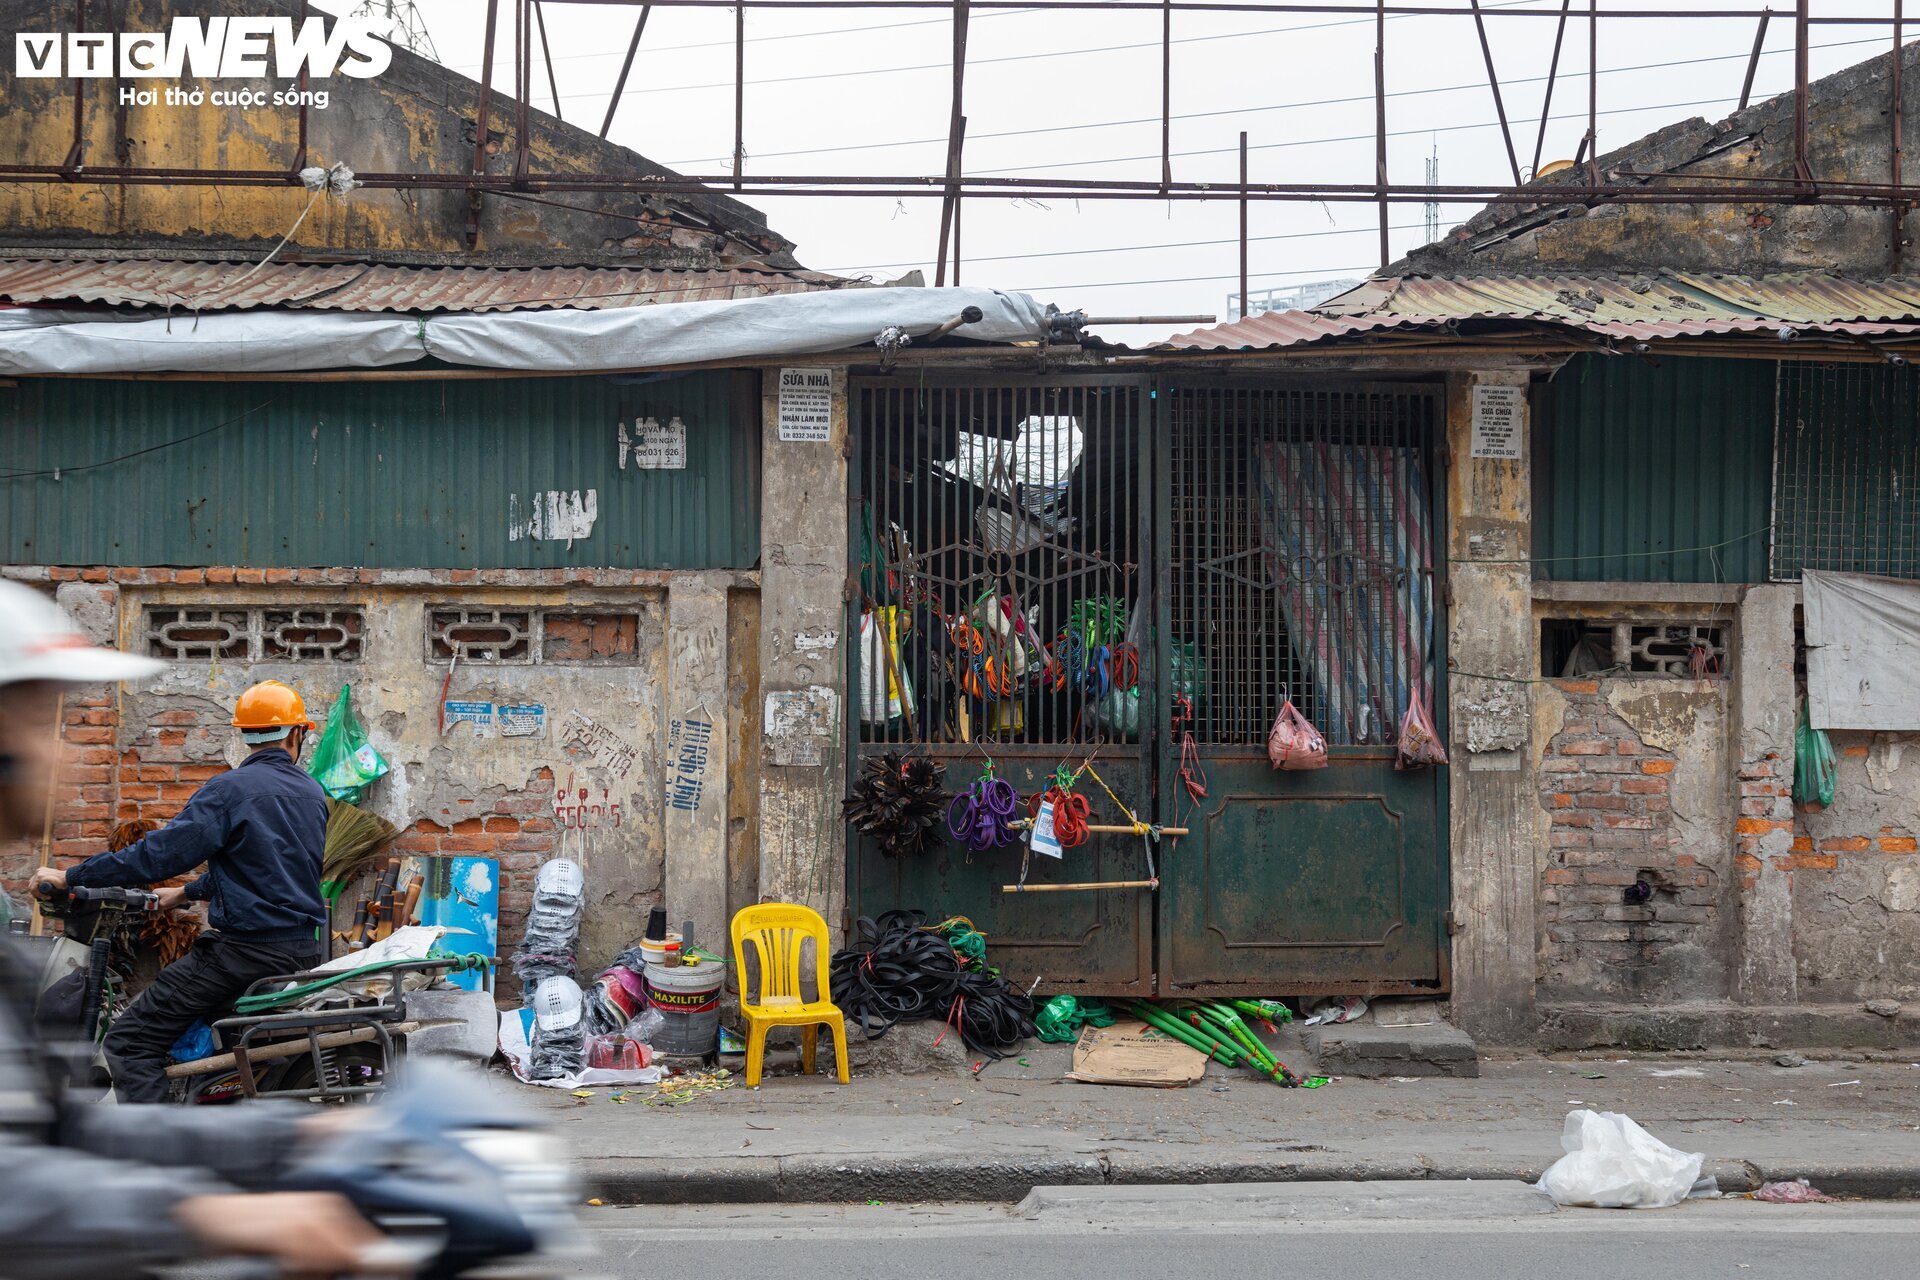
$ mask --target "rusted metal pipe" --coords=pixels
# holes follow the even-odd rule
[[[651,2],[667,7],[731,9],[744,2],[748,7],[797,10],[948,9],[952,0],[567,0],[571,3],[625,6]],[[1327,0],[1193,0],[1174,6],[1183,11],[1267,14],[1330,14],[1351,16],[1366,10],[1351,3],[1338,3]],[[975,8],[1032,11],[1159,11],[1167,0],[978,0]],[[1697,7],[1620,10],[1604,15],[1611,19],[1758,18],[1762,9],[1717,9]],[[1456,6],[1405,3],[1388,5],[1389,15],[1459,17],[1462,11]],[[1885,18],[1876,16],[1833,15],[1813,18],[1815,24],[1884,26]],[[1490,16],[1507,17],[1557,18],[1555,10],[1493,9]]]
[[[1385,20],[1384,0],[1377,0],[1376,9],[1375,92],[1375,144],[1376,182],[1381,194],[1378,210],[1379,265],[1384,269],[1390,260],[1389,205],[1384,197],[1388,184],[1387,130],[1384,50]],[[1243,170],[1242,179],[1243,185],[1247,177]]]
[[[1810,73],[1809,8],[1810,0],[1796,0],[1795,45],[1795,76],[1794,149],[1796,175],[1804,184],[1813,181],[1808,158],[1809,113],[1808,92]]]
[[[1764,42],[1771,15],[1771,9],[1762,14],[1758,22],[1754,41],[1737,109],[1745,110],[1749,104],[1752,87],[1757,73],[1759,59],[1762,54]]]
[[[544,21],[544,7],[540,0],[535,0],[534,11],[538,27],[541,48],[549,81],[554,108],[554,117],[564,120],[563,111],[552,60],[551,47]]]
[[[1597,52],[1599,12],[1597,0],[1589,0],[1589,34],[1588,125],[1580,150],[1587,154],[1587,175],[1590,186],[1599,186],[1601,181],[1597,160],[1598,149],[1597,132],[1598,106],[1598,61]]]
[[[1515,187],[1523,185],[1519,166],[1485,25],[1485,19],[1478,0],[1471,0],[1472,11],[1505,148],[1508,156]],[[1384,7],[1381,12],[1384,21]]]
[[[1543,98],[1543,102],[1535,149],[1528,175],[1529,180],[1537,179],[1543,154],[1544,139],[1549,123],[1551,103],[1556,83],[1559,62],[1570,9],[1571,0],[1563,0]]]
[[[494,67],[495,39],[499,0],[487,0],[486,27],[483,45],[482,72],[478,87],[475,135],[475,152],[472,173],[476,177],[485,175],[486,151],[489,135],[489,114],[491,83]],[[470,249],[477,244],[480,217],[483,207],[482,186],[470,183],[467,188],[469,201],[466,242]]]
[[[530,0],[515,0],[515,154],[513,170],[518,190],[529,169],[529,145],[531,81],[531,35],[532,29]]]
[[[650,4],[642,7],[620,71],[615,84],[599,134],[603,140],[607,137],[637,53],[638,48],[652,8]]]
[[[1893,27],[1890,73],[1891,180],[1894,191],[1894,204],[1892,208],[1891,270],[1896,274],[1903,272],[1904,252],[1907,242],[1905,229],[1908,207],[1903,198],[1904,133],[1903,48],[1903,0],[1894,0]]]
[[[943,194],[936,268],[936,287],[945,286],[946,280],[949,236],[961,185],[961,157],[967,36],[970,17],[970,0],[951,0],[952,17],[951,88],[950,119],[946,160],[946,184]]]
[[[75,76],[74,81],[74,104],[72,142],[62,167],[70,174],[76,174],[81,167],[84,151],[84,115],[86,78]],[[76,0],[75,32],[84,32],[87,28],[86,14],[87,10],[86,0]]]
[[[1249,198],[1248,133],[1242,130],[1239,134],[1239,190],[1238,279],[1240,299],[1240,318],[1245,319],[1249,313]]]
[[[735,8],[735,61],[733,174],[735,191],[740,190],[744,169],[744,50],[745,8],[743,4]]]
[[[1170,142],[1171,136],[1171,52],[1172,0],[1165,0],[1163,7],[1162,40],[1161,44],[1162,62],[1161,165],[1163,186],[1172,182]]]

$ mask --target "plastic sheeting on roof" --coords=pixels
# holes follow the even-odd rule
[[[393,366],[433,357],[461,366],[539,372],[592,372],[667,367],[720,360],[825,353],[866,345],[889,326],[919,337],[953,319],[969,306],[981,308],[983,318],[954,330],[957,336],[1000,344],[1044,339],[1051,310],[1027,295],[975,288],[877,288],[658,305],[640,308],[407,316],[278,311],[74,320],[72,312],[12,311],[0,325],[0,375],[208,372],[264,373]]]

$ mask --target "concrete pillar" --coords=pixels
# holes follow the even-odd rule
[[[1455,934],[1452,940],[1452,1005],[1455,1021],[1484,1042],[1522,1043],[1535,1033],[1537,762],[1530,751],[1532,677],[1538,673],[1531,609],[1531,450],[1525,402],[1526,373],[1477,372],[1449,375],[1446,386],[1448,477],[1449,630],[1451,883]],[[1518,388],[1517,458],[1473,457],[1476,388]]]
[[[1738,943],[1734,973],[1735,999],[1746,1004],[1785,1004],[1797,1001],[1797,970],[1794,958],[1790,859],[1794,818],[1792,797],[1797,698],[1794,673],[1796,586],[1758,585],[1747,590],[1737,612],[1732,660],[1733,706],[1734,871],[1738,879]]]
[[[675,574],[668,588],[666,742],[664,758],[664,897],[672,927],[693,919],[702,946],[723,955],[727,950],[728,902],[728,865],[727,854],[731,747],[727,712],[729,705],[728,593],[724,582],[715,582],[711,574]]]
[[[815,907],[835,926],[845,887],[845,844],[840,812],[845,748],[841,696],[847,659],[843,643],[848,573],[847,385],[844,370],[832,372],[831,421],[827,441],[780,438],[780,370],[767,376],[763,401],[762,564],[760,654],[762,751],[760,793],[760,900],[796,902]]]

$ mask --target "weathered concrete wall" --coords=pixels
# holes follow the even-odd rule
[[[731,601],[751,595],[751,576],[724,572],[502,571],[484,587],[467,571],[8,569],[9,574],[56,585],[60,599],[101,640],[142,651],[142,610],[154,604],[356,604],[366,609],[362,659],[352,662],[181,663],[136,689],[75,691],[65,717],[66,756],[54,811],[52,854],[62,864],[99,852],[114,820],[172,817],[203,781],[237,762],[242,751],[227,723],[236,694],[258,679],[278,678],[301,690],[316,721],[323,719],[341,684],[351,683],[356,713],[393,771],[371,789],[366,805],[402,826],[401,853],[490,855],[501,860],[503,955],[517,940],[538,866],[554,855],[577,858],[586,868],[589,902],[580,955],[587,973],[637,938],[648,908],[664,902],[675,922],[692,917],[710,946],[723,939],[731,886],[729,846],[745,839],[758,792],[757,757],[740,755],[742,685],[750,685],[758,654],[735,619],[754,615]],[[479,736],[467,722],[441,729],[438,710],[448,665],[426,658],[427,606],[446,605],[636,612],[632,662],[461,664],[453,671],[449,700],[544,705],[546,729],[536,736]],[[37,849],[0,850],[0,874],[13,890],[37,861]]]
[[[1793,737],[1797,699],[1793,673],[1795,586],[1767,585],[1748,588],[1737,610],[1733,659],[1732,792],[1739,805],[1733,828],[1734,865],[1740,880],[1740,923],[1736,941],[1735,999],[1748,1004],[1787,1004],[1798,1000],[1793,954],[1794,920],[1791,890],[1794,871],[1792,841]]]
[[[1729,830],[1733,808],[1729,792],[1725,680],[1630,677],[1544,681],[1536,693],[1534,743],[1541,755],[1540,804],[1551,820],[1541,875],[1540,998],[1545,999],[1660,1001],[1725,998],[1730,987]],[[1643,880],[1653,891],[1646,901],[1629,901],[1628,889]]]
[[[1920,734],[1837,732],[1830,734],[1840,760],[1833,806],[1799,806],[1795,815],[1791,891],[1794,930],[1793,955],[1802,999],[1811,1002],[1920,998],[1920,771]]]
[[[1386,269],[1385,274],[1640,272],[1653,268],[1756,274],[1811,270],[1876,277],[1915,267],[1913,252],[1894,267],[1895,216],[1886,208],[1760,201],[1696,206],[1643,203],[1566,204],[1554,201],[1553,187],[1586,183],[1584,167],[1539,182],[1537,203],[1492,205],[1444,238]],[[1669,173],[1698,186],[1718,176],[1777,180],[1789,186],[1795,179],[1794,97],[1789,92],[1716,122],[1692,118],[1600,155],[1599,166],[1605,179],[1631,183],[1628,173]],[[1815,182],[1891,182],[1890,55],[1885,53],[1811,85],[1807,158]],[[1910,138],[1920,110],[1920,43],[1904,49],[1904,113]],[[1910,211],[1900,226],[1907,243],[1920,233],[1920,215]]]
[[[830,439],[820,443],[779,438],[779,375],[766,376],[763,419],[762,586],[760,607],[761,753],[759,892],[761,899],[812,905],[837,929],[846,883],[844,826],[839,814],[844,766],[843,700],[847,659],[843,644],[848,574],[847,388],[844,371],[832,374]]]
[[[1473,389],[1476,385],[1526,386],[1525,373],[1487,372],[1447,377],[1448,549],[1451,565],[1448,652],[1450,667],[1450,838],[1453,912],[1453,1009],[1456,1022],[1480,1039],[1515,1044],[1531,1036],[1535,1019],[1535,939],[1537,819],[1536,761],[1528,747],[1532,730],[1532,690],[1525,673],[1536,670],[1527,560],[1532,544],[1530,456],[1523,413],[1520,460],[1473,458],[1470,448]]]
[[[631,264],[698,270],[758,263],[792,267],[791,244],[770,231],[758,211],[721,195],[658,196],[573,192],[561,208],[497,196],[483,197],[474,246],[467,244],[469,198],[456,188],[412,190],[364,189],[315,203],[291,242],[289,257],[304,248],[372,252],[384,261],[539,264]],[[7,77],[0,117],[0,150],[18,164],[61,165],[73,143],[73,85],[86,84],[82,163],[86,165],[286,171],[298,155],[299,110],[295,107],[232,108],[118,105],[118,81]],[[9,183],[0,188],[0,242],[12,246],[177,246],[200,256],[223,248],[268,249],[286,233],[310,202],[304,188]],[[307,163],[345,162],[359,172],[468,173],[474,165],[478,82],[400,49],[388,70],[373,79],[314,78],[311,86],[331,94],[327,108],[307,111]],[[670,171],[534,108],[527,113],[530,170],[666,176]],[[175,15],[297,16],[300,6],[288,0],[124,0],[109,25],[90,8],[90,30],[165,31]],[[0,46],[11,52],[16,31],[72,30],[73,9],[32,0],[0,0]],[[512,173],[518,141],[511,95],[495,92],[489,102],[486,171]],[[296,88],[289,81],[138,81],[140,88]],[[511,66],[510,38],[503,31],[498,64]]]

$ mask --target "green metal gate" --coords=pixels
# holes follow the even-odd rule
[[[1443,708],[1436,548],[1444,543],[1435,452],[1443,408],[1437,389],[1405,384],[1223,385],[1218,381],[1166,390],[1160,491],[1167,546],[1160,628],[1206,677],[1186,721],[1175,722],[1184,705],[1169,699],[1161,757],[1163,790],[1192,832],[1166,854],[1158,911],[1160,991],[1314,992],[1436,990],[1446,985],[1446,770],[1397,770],[1393,759],[1399,724],[1412,696]],[[1269,730],[1289,696],[1328,741],[1328,768],[1275,772],[1265,751]],[[1195,803],[1180,776],[1187,733],[1206,779],[1206,797]]]
[[[1147,821],[1192,831],[1160,842],[1098,834],[1057,863],[1010,848],[972,854],[950,839],[923,859],[890,859],[850,832],[850,913],[861,916],[901,906],[972,918],[1009,976],[1092,993],[1434,991],[1445,987],[1445,770],[1395,771],[1391,743],[1410,694],[1438,697],[1436,438],[1441,412],[1437,391],[1423,386],[1167,385],[1126,378],[920,380],[855,381],[857,595],[850,621],[850,764],[880,753],[925,754],[946,764],[949,789],[962,789],[988,765],[1028,797],[1060,767],[1093,766],[1080,783],[1098,822],[1118,823],[1117,802]],[[1287,692],[1329,738],[1332,767],[1311,773],[1274,773],[1265,760],[1266,735]],[[1098,688],[1064,654],[1103,640],[1139,662],[1112,661]],[[1005,886],[1148,880],[1159,887],[1014,894]],[[1205,774],[1206,798],[1196,804],[1187,782]]]

